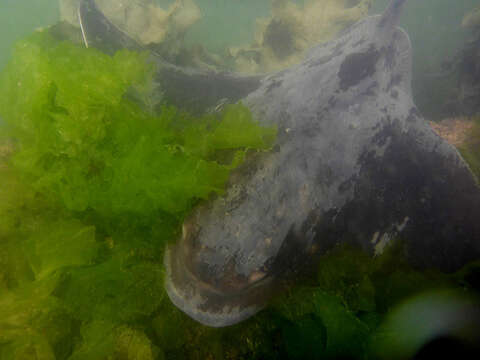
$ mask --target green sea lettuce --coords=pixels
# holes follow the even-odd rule
[[[75,268],[66,272],[67,279],[58,290],[57,294],[62,298],[65,304],[71,312],[71,317],[84,321],[99,319],[106,320],[117,323],[124,323],[134,321],[140,318],[150,316],[158,307],[165,295],[163,287],[163,270],[160,264],[145,261],[135,264],[126,264],[120,256],[115,256],[110,259],[95,266]]]
[[[243,161],[249,151],[268,150],[275,140],[276,129],[259,127],[246,107],[240,104],[227,106],[223,113],[196,118],[164,103],[156,114],[150,105],[157,84],[152,84],[153,66],[145,55],[122,50],[113,56],[53,39],[45,30],[17,43],[11,62],[0,76],[1,153],[0,160],[0,359],[158,359],[163,357],[163,350],[152,342],[153,324],[148,319],[161,316],[166,297],[163,287],[163,250],[166,242],[175,238],[184,215],[201,199],[206,199],[213,193],[222,194],[230,172]]]
[[[62,280],[64,271],[72,267],[91,265],[98,253],[94,227],[82,224],[79,220],[68,217],[59,209],[47,206],[41,196],[36,195],[30,187],[19,180],[14,171],[0,162],[0,217],[3,221],[0,230],[0,359],[55,359],[64,358],[71,350],[71,339],[74,325],[63,301],[54,294]]]
[[[68,360],[82,360],[86,359],[93,360],[116,359],[131,360],[160,360],[164,358],[161,349],[152,344],[143,331],[126,326],[120,326],[104,321],[95,320],[87,324],[81,328],[81,334],[83,341],[79,343]]]
[[[77,211],[92,209],[105,216],[127,212],[146,215],[159,210],[175,214],[181,213],[191,208],[196,199],[206,199],[212,192],[221,194],[232,166],[238,165],[247,149],[267,149],[272,146],[275,136],[275,129],[261,127],[256,124],[247,108],[239,104],[228,106],[222,117],[211,115],[197,119],[172,107],[164,106],[158,115],[153,115],[128,95],[128,88],[145,86],[151,81],[153,68],[145,55],[122,50],[111,57],[93,49],[84,49],[66,42],[57,42],[45,33],[38,33],[16,45],[13,60],[7,67],[0,82],[0,114],[6,122],[8,131],[20,144],[12,163],[38,191],[59,199],[68,210]],[[221,164],[211,158],[217,150],[230,150],[234,152],[233,163]]]

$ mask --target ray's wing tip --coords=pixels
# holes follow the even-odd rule
[[[408,0],[391,0],[386,9],[381,17],[380,23],[379,23],[381,27],[385,27],[389,26],[393,27],[397,25],[404,6]]]

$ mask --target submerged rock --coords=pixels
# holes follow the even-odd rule
[[[447,116],[473,116],[480,112],[480,6],[464,15],[461,26],[469,31],[468,37],[460,50],[450,57],[443,61],[441,67],[443,72],[437,76],[444,79],[452,77],[453,83],[445,102],[440,107]]]
[[[202,17],[200,10],[193,0],[175,0],[169,7],[165,9],[157,5],[156,1],[150,0],[139,0],[135,1],[125,0],[97,0],[94,2],[111,23],[143,45],[156,44],[162,44],[169,47],[171,52],[177,51],[187,30]],[[77,26],[79,25],[78,16],[78,10],[81,0],[60,0],[60,15],[61,19]]]
[[[305,52],[313,46],[332,39],[342,30],[364,17],[368,14],[368,10],[373,2],[372,0],[307,0],[301,7],[291,0],[272,0],[272,17],[257,19],[256,29],[254,42],[250,45],[245,47],[231,47],[229,51],[234,60],[236,70],[247,73],[253,73],[266,72],[283,69],[301,61],[305,55]]]
[[[476,28],[480,27],[480,7],[475,8],[469,12],[463,17],[461,25],[466,28]]]

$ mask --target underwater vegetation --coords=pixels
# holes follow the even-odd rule
[[[112,57],[64,42],[58,42],[42,31],[17,44],[13,59],[0,78],[0,111],[5,124],[2,128],[2,138],[11,139],[2,172],[0,249],[1,289],[0,358],[63,358],[66,352],[73,358],[102,358],[108,351],[108,341],[102,341],[100,350],[86,340],[101,341],[95,334],[115,334],[114,344],[124,337],[137,339],[140,345],[148,340],[143,333],[129,327],[118,329],[116,325],[130,323],[152,314],[164,297],[161,253],[166,241],[173,239],[184,215],[198,200],[223,191],[229,172],[243,160],[249,150],[267,150],[273,143],[276,129],[261,128],[253,121],[249,111],[241,105],[229,105],[220,117],[212,115],[197,119],[166,105],[158,116],[148,113],[135,99],[149,87],[150,67],[144,55],[123,51]],[[72,353],[72,347],[78,335],[83,341]],[[127,94],[129,88],[136,88],[135,97]],[[68,349],[58,349],[66,341]]]
[[[263,130],[254,124],[247,109],[239,105],[228,106],[220,122],[214,115],[196,120],[166,105],[158,118],[141,109],[133,100],[123,99],[129,86],[141,86],[151,72],[144,56],[120,51],[112,58],[95,51],[86,52],[67,43],[56,44],[54,40],[41,33],[29,41],[18,45],[15,59],[6,70],[2,85],[2,113],[10,133],[20,144],[11,162],[38,191],[58,196],[67,210],[80,211],[91,209],[101,214],[127,212],[142,215],[156,210],[177,213],[189,208],[192,198],[207,198],[211,192],[221,193],[229,172],[246,153],[241,150],[235,151],[231,163],[220,164],[210,160],[217,152],[233,149],[245,148],[266,149],[270,147],[275,136],[275,130]]]
[[[375,259],[355,248],[338,247],[321,258],[314,276],[291,288],[285,295],[275,298],[267,309],[248,321],[225,329],[212,329],[194,322],[171,304],[164,291],[162,256],[165,244],[177,238],[181,221],[199,200],[221,195],[227,183],[230,171],[253,151],[266,151],[272,147],[276,134],[275,128],[262,128],[253,120],[249,110],[240,104],[227,106],[224,112],[197,118],[164,103],[159,114],[150,112],[144,101],[154,84],[150,83],[151,71],[146,55],[122,50],[111,57],[98,51],[56,41],[45,32],[39,32],[17,44],[12,60],[0,77],[0,115],[5,123],[1,128],[0,169],[0,359],[80,359],[292,359],[345,357],[360,358],[392,358],[382,352],[396,328],[394,308],[412,296],[426,290],[453,289],[452,302],[459,296],[475,296],[480,264],[471,264],[459,272],[448,275],[433,271],[415,272],[403,258],[401,240]],[[412,349],[398,348],[397,358],[410,357],[422,344]]]

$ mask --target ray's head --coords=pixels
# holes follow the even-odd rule
[[[198,207],[192,215],[183,223],[182,236],[178,243],[168,249],[165,258],[167,273],[166,289],[173,303],[192,318],[208,326],[218,327],[231,325],[250,317],[262,308],[271,294],[274,272],[273,267],[265,262],[259,266],[247,263],[252,256],[268,256],[268,248],[271,244],[272,239],[264,239],[264,246],[254,246],[254,240],[242,242],[243,236],[237,233],[235,221],[221,216],[218,212],[226,209],[222,205],[218,206],[214,201]],[[249,232],[250,225],[244,224],[244,232]],[[266,250],[265,254],[260,254],[261,250]]]

